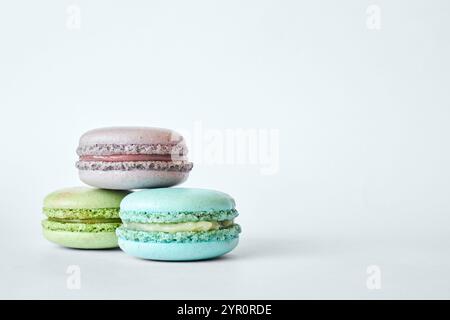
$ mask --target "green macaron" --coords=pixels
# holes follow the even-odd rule
[[[115,230],[121,225],[121,221],[119,217],[119,209],[121,200],[130,192],[126,191],[120,191],[88,188],[84,187],[72,187],[58,190],[46,196],[44,200],[43,212],[47,217],[42,223],[44,237],[48,240],[57,244],[67,247],[85,249],[96,249],[113,248],[118,246]]]

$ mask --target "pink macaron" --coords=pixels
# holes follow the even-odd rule
[[[79,169],[79,177],[84,183],[98,188],[122,190],[148,188],[168,187],[179,184],[186,180],[193,165],[187,158],[187,149],[184,139],[180,134],[168,129],[145,127],[109,127],[91,130],[81,136],[77,150],[79,158],[75,166]]]

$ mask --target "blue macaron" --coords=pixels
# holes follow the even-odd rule
[[[233,198],[224,193],[206,189],[178,188],[161,188],[159,189],[151,189],[135,192],[125,197],[122,201],[120,207],[120,215],[123,225],[116,230],[119,245],[122,250],[130,255],[145,259],[171,261],[187,261],[209,259],[223,255],[231,251],[237,246],[241,229],[239,225],[233,222],[238,215]]]

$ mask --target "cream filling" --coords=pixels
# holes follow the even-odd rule
[[[210,231],[217,230],[228,227],[233,225],[233,220],[229,220],[225,221],[203,221],[195,222],[173,223],[142,223],[124,222],[123,227],[134,230],[152,232],[166,232],[170,233],[183,232],[193,232]]]

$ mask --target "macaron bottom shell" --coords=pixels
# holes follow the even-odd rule
[[[129,255],[144,259],[166,261],[190,261],[212,259],[223,255],[233,250],[238,245],[239,239],[235,238],[230,240],[222,241],[200,242],[188,242],[184,243],[172,242],[168,243],[150,242],[140,242],[119,238],[118,243],[121,249]]]
[[[114,248],[118,247],[118,240],[115,232],[83,232],[57,231],[53,230],[43,229],[43,234],[46,239],[52,242],[65,247],[81,249],[103,249]]]
[[[79,176],[80,180],[89,185],[99,188],[118,190],[124,190],[139,189],[163,187],[170,187],[184,182],[189,177],[189,172],[173,171],[141,170],[132,170],[128,171],[114,170],[107,171],[97,170],[79,170]]]

